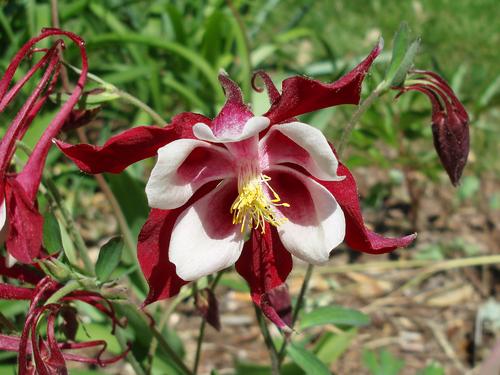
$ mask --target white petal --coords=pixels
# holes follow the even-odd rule
[[[9,227],[7,220],[6,203],[5,198],[0,204],[0,246],[6,241],[8,233]],[[8,261],[10,255],[7,251],[7,259]]]
[[[208,125],[201,123],[194,124],[193,130],[194,134],[198,139],[208,141],[215,143],[225,143],[238,142],[249,138],[257,134],[268,127],[271,121],[266,117],[260,116],[252,117],[244,124],[243,129],[240,131],[232,133],[227,131],[223,134],[216,136]]]
[[[179,139],[159,149],[157,162],[152,171],[146,187],[148,202],[150,207],[164,209],[173,209],[181,206],[186,203],[196,190],[208,182],[225,178],[234,175],[230,154],[225,149],[202,141],[190,139]]]
[[[331,193],[325,188],[310,178],[288,167],[274,167],[270,174],[271,179],[270,184],[280,196],[283,202],[289,203],[290,207],[278,207],[282,215],[287,217],[287,221],[278,226],[277,230],[284,247],[294,255],[308,263],[317,264],[323,264],[328,261],[330,252],[344,240],[345,234],[345,218],[342,210]]]
[[[345,178],[337,175],[338,162],[328,142],[321,131],[309,125],[298,122],[274,125],[261,140],[259,144],[259,153],[262,158],[262,169],[270,168],[274,165],[286,163],[293,163],[301,166],[318,179],[328,181],[337,181]]]
[[[6,209],[5,198],[0,204],[0,230],[3,229],[6,223]]]
[[[215,189],[189,207],[178,218],[173,229],[169,249],[169,260],[175,265],[178,276],[187,281],[191,281],[226,268],[234,264],[241,254],[244,242],[244,236],[239,225],[232,224],[232,216],[229,211],[230,207],[237,195],[236,179],[232,179],[223,182]]]

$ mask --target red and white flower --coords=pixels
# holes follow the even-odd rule
[[[147,185],[146,192],[152,211],[139,236],[138,247],[139,262],[150,286],[150,291],[145,304],[175,295],[183,284],[236,264],[236,270],[249,282],[253,300],[271,320],[281,327],[286,326],[289,300],[284,283],[292,267],[292,254],[309,263],[322,264],[328,261],[331,250],[345,240],[349,246],[357,250],[372,253],[384,253],[413,242],[414,235],[393,239],[383,237],[368,230],[362,219],[355,182],[348,169],[339,162],[332,148],[320,131],[295,119],[298,115],[339,104],[359,104],[362,80],[382,48],[378,44],[366,59],[338,81],[328,84],[298,76],[285,79],[280,93],[265,72],[255,73],[265,82],[272,106],[263,116],[255,116],[243,102],[240,88],[223,73],[218,76],[228,99],[214,121],[195,113],[184,113],[174,117],[170,126],[163,128],[147,126],[130,129],[113,137],[102,146],[71,145],[58,141],[58,147],[86,173],[119,172],[136,161],[158,154],[158,158]]]

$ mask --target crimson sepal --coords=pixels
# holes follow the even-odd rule
[[[218,136],[228,132],[233,134],[241,131],[247,120],[251,118],[253,115],[248,106],[244,104],[241,89],[234,81],[230,79],[226,72],[222,71],[218,76],[219,81],[224,91],[226,97],[226,101],[219,113],[214,119],[211,126],[214,135]]]
[[[251,239],[245,243],[242,254],[236,263],[236,270],[247,282],[250,288],[253,302],[261,309],[265,316],[269,319],[281,329],[287,330],[292,324],[291,313],[292,309],[290,296],[285,282],[292,269],[293,264],[291,255],[283,246],[275,229],[266,222],[265,233],[256,230],[252,230]]]
[[[57,140],[55,141],[60,150],[76,164],[82,171],[92,174],[96,174],[105,172],[114,173],[119,173],[132,164],[136,162],[156,155],[158,149],[175,140],[182,138],[194,138],[192,131],[193,125],[200,122],[210,124],[210,120],[204,116],[198,114],[186,112],[178,115],[173,118],[171,124],[163,128],[151,126],[142,126],[133,128],[122,132],[112,137],[102,146],[96,146],[89,144],[81,144],[73,145]]]
[[[354,177],[346,166],[339,162],[339,164],[337,172],[339,176],[345,176],[345,180],[332,182],[315,180],[329,190],[335,198],[342,209],[346,220],[346,228],[345,241],[349,247],[355,250],[371,254],[381,254],[390,252],[397,248],[406,247],[411,244],[417,235],[413,234],[397,238],[388,238],[371,231],[366,226],[363,219],[360,206],[358,191]]]
[[[272,104],[270,110],[263,115],[270,119],[272,123],[278,123],[300,115],[328,107],[345,104],[358,104],[360,100],[361,86],[366,74],[377,56],[379,55],[383,47],[383,40],[381,40],[364,60],[352,70],[337,81],[327,84],[320,81],[305,77],[300,76],[296,76],[285,79],[282,84],[282,89],[281,96],[271,95]],[[266,85],[269,89],[269,84],[265,81]]]
[[[8,227],[6,246],[10,254],[19,261],[25,263],[30,263],[42,253],[43,221],[43,217],[39,212],[36,203],[27,196],[25,191],[15,178],[8,177],[6,180],[5,191],[5,199],[7,207]]]
[[[173,210],[152,209],[139,235],[137,248],[139,264],[150,288],[147,298],[142,305],[146,305],[159,300],[169,298],[179,293],[180,288],[187,283],[178,276],[175,271],[175,265],[169,261],[169,246],[172,230],[178,216],[182,213],[185,208],[184,207]]]
[[[33,267],[25,264],[15,264],[9,267],[6,265],[7,260],[2,256],[0,256],[0,275],[5,277],[14,279],[32,284],[36,284],[43,278],[43,274]]]

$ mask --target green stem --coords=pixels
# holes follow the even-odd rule
[[[307,291],[314,268],[313,264],[308,264],[302,285],[301,286],[295,307],[293,310],[292,320],[291,327],[294,327],[304,303],[306,291]],[[286,348],[289,343],[285,340],[282,345],[279,352],[278,357],[280,365],[285,357],[286,352]]]
[[[80,288],[81,288],[81,286],[79,282],[75,280],[71,280],[61,288],[55,292],[49,297],[45,303],[46,305],[58,302],[61,299],[72,292]]]
[[[387,83],[383,80],[368,97],[360,104],[343,131],[337,148],[339,159],[343,154],[350,136],[357,123],[361,117],[366,111],[387,88]],[[307,267],[306,273],[302,284],[293,313],[292,320],[292,324],[291,328],[293,328],[301,310],[302,309],[305,297],[314,269],[314,265],[310,264]],[[279,366],[284,359],[288,343],[285,339],[280,349],[278,356]]]
[[[382,81],[368,97],[360,104],[343,131],[341,137],[337,150],[339,156],[343,155],[344,150],[347,145],[350,136],[357,123],[361,117],[366,111],[383,92],[387,89],[387,85],[385,81]]]
[[[172,360],[179,369],[186,375],[193,375],[193,374],[177,354],[171,347],[160,332],[153,326],[150,325],[151,332],[152,332],[154,337],[157,341],[159,345],[163,350]]]
[[[196,375],[198,371],[199,364],[201,356],[201,350],[205,331],[206,325],[206,321],[203,317],[200,326],[196,349],[194,364],[193,369],[193,374]]]
[[[133,368],[136,375],[146,375],[146,373],[141,365],[137,360],[133,354],[132,351],[129,351],[126,357],[127,360]],[[128,350],[128,345],[125,337],[123,333],[122,328],[118,327],[117,327],[115,331],[115,336],[120,346],[122,351]]]
[[[66,228],[73,239],[76,248],[84,264],[85,271],[91,275],[95,275],[94,265],[89,256],[87,247],[77,228],[72,216],[66,207],[62,197],[53,181],[48,178],[43,178],[42,182],[46,187],[50,197],[52,198],[63,217]]]
[[[149,115],[159,126],[163,126],[167,125],[166,121],[165,121],[161,115],[160,115],[149,106],[134,96],[128,93],[117,88],[116,87],[114,92],[120,96],[123,100],[141,109]]]
[[[280,375],[281,371],[280,372],[280,367],[281,363],[280,358],[269,331],[264,318],[260,309],[260,308],[255,305],[254,306],[257,320],[266,346],[268,350],[271,362],[271,369],[272,375]]]
[[[118,88],[114,85],[107,82],[98,76],[92,73],[88,73],[87,78],[102,85],[107,92],[116,94],[123,100],[133,105],[142,110],[150,116],[157,124],[162,126],[167,125],[166,121],[152,108],[133,95]],[[80,69],[68,63],[63,64],[68,67],[77,73],[81,73]]]
[[[206,325],[206,321],[203,317],[200,324],[200,328],[198,337],[197,342],[195,357],[193,368],[193,374],[196,375],[198,370],[200,358],[201,358],[201,350],[203,342],[205,331]],[[224,271],[217,272],[215,279],[211,283],[209,287],[210,291],[213,293],[219,282],[222,276]],[[198,292],[196,283],[193,283],[193,294],[196,299],[196,293]]]

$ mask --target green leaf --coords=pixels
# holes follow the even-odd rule
[[[404,366],[405,362],[392,355],[389,351],[383,350],[380,354],[379,359],[373,351],[364,350],[362,357],[362,361],[365,367],[369,369],[373,375],[398,375],[400,371]]]
[[[402,22],[398,30],[395,34],[393,41],[393,45],[392,56],[390,64],[387,70],[386,77],[394,77],[398,68],[403,60],[409,44],[409,30],[407,22]]]
[[[418,372],[417,375],[444,375],[445,373],[443,368],[439,364],[435,363],[431,363],[431,364],[426,367],[426,368]]]
[[[319,360],[314,354],[302,347],[298,345],[291,343],[287,348],[287,352],[291,359],[301,368],[309,375],[329,375],[331,374],[329,370],[324,363]]]
[[[414,59],[420,47],[420,38],[415,39],[413,42],[409,43],[409,30],[406,23],[402,23],[398,31],[395,36],[392,58],[386,76],[385,81],[391,86],[400,86],[404,81],[408,71],[413,64]]]
[[[104,282],[107,281],[112,273],[118,265],[120,261],[124,244],[121,237],[114,237],[109,240],[100,250],[97,262],[95,268],[96,274],[100,281]]]
[[[333,363],[348,349],[351,342],[357,335],[357,329],[353,328],[343,333],[335,334],[328,332],[324,334],[316,345],[315,350],[316,356],[324,363],[328,365]]]
[[[346,308],[339,306],[329,306],[325,307],[321,307],[303,315],[301,319],[301,329],[305,329],[316,326],[330,324],[355,327],[359,327],[367,325],[370,323],[370,317],[356,310]]]
[[[412,42],[407,51],[404,58],[398,68],[395,75],[389,83],[393,86],[397,86],[401,85],[404,81],[408,72],[408,70],[412,67],[415,57],[419,50],[421,41],[420,38],[418,38]]]
[[[266,366],[249,363],[243,362],[237,362],[235,365],[235,374],[238,375],[272,375],[270,367]]]
[[[60,228],[57,220],[54,214],[49,210],[44,213],[43,238],[43,245],[49,254],[53,254],[61,250],[63,247]]]

